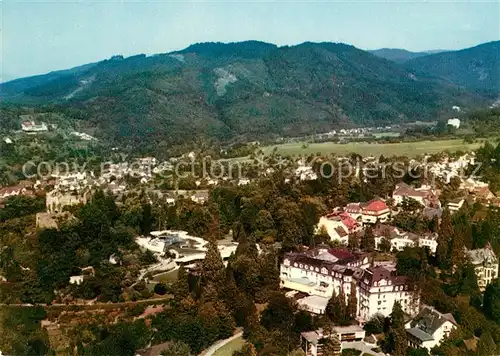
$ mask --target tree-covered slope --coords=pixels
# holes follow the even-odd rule
[[[2,101],[23,104],[51,106],[51,110],[60,110],[91,127],[96,127],[97,136],[119,143],[135,143],[152,147],[176,145],[200,139],[211,138],[225,141],[239,137],[258,138],[280,135],[299,135],[323,131],[346,125],[370,125],[419,120],[430,120],[449,112],[454,104],[466,108],[486,103],[483,97],[426,74],[413,74],[404,67],[348,45],[332,43],[305,43],[295,46],[278,47],[274,45],[255,41],[238,43],[206,43],[193,45],[181,51],[151,56],[139,55],[126,58],[119,56],[87,66],[4,83],[0,86]]]
[[[461,86],[470,90],[483,90],[496,92],[500,92],[500,41],[495,41],[482,44],[474,47],[456,51],[438,53],[410,60],[404,64],[411,71],[426,73],[437,76],[453,84]]]
[[[382,49],[371,50],[367,51],[379,57],[387,59],[397,63],[403,63],[411,59],[412,59],[428,55],[431,53],[429,52],[414,52],[403,49],[393,48],[380,48]]]

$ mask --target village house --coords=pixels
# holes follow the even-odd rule
[[[416,316],[406,323],[405,327],[407,334],[408,342],[408,346],[415,348],[425,348],[430,351],[433,347],[437,346],[457,327],[457,323],[451,313],[443,314],[430,306],[424,306]]]
[[[246,178],[240,178],[238,181],[237,185],[240,186],[248,185],[250,183],[250,179]]]
[[[449,126],[451,126],[457,129],[460,127],[460,119],[456,118],[451,118],[453,119],[448,119],[447,124]]]
[[[306,356],[319,356],[324,355],[324,340],[337,337],[335,334],[329,335],[324,335],[323,329],[319,329],[315,331],[303,332],[301,334],[301,349],[305,352]],[[339,345],[333,356],[337,356],[341,354],[341,347],[340,340],[336,340],[339,341],[335,344]]]
[[[201,191],[195,191],[190,197],[191,200],[196,203],[201,204],[202,204],[208,201],[209,197],[209,195],[208,191],[204,191],[200,190]]]
[[[488,243],[486,247],[479,249],[471,250],[467,250],[466,253],[467,257],[474,267],[476,275],[478,285],[481,292],[485,292],[484,291],[489,283],[490,284],[494,279],[498,277],[499,267],[499,261],[490,244]]]
[[[4,187],[0,189],[0,203],[4,201],[6,199],[13,196],[25,195],[29,196],[34,194],[33,187],[33,183],[30,181],[26,180],[18,183],[17,185],[13,186]]]
[[[381,250],[381,245],[384,239],[390,241],[391,251],[401,251],[406,247],[426,247],[434,254],[437,248],[437,239],[438,235],[434,233],[416,234],[404,231],[396,227],[383,224],[379,224],[372,230],[375,237],[375,247],[377,250]]]
[[[362,341],[365,337],[366,332],[363,328],[357,325],[349,325],[347,326],[334,326],[330,334],[325,334],[322,328],[314,331],[302,332],[301,335],[301,346],[306,355],[318,356],[323,355],[323,344],[322,340],[325,339],[335,338],[338,342],[339,347],[335,354],[330,356],[339,355],[344,348],[349,348],[349,343]]]
[[[390,214],[390,209],[384,201],[380,199],[375,199],[368,202],[362,203],[348,203],[344,210],[353,218],[359,222],[366,224],[375,224],[378,222],[385,222],[389,220]]]
[[[475,156],[473,153],[469,153],[455,159],[448,157],[446,157],[438,162],[429,163],[427,167],[429,172],[435,177],[442,179],[446,184],[450,183],[451,179],[455,177],[462,179],[464,176],[465,169],[471,164],[472,166],[475,162]]]
[[[403,182],[401,182],[395,186],[392,196],[395,205],[401,205],[405,199],[412,199],[418,202],[424,207],[439,207],[440,205],[439,200],[433,190],[428,186],[423,186],[419,188],[414,188]]]
[[[310,180],[316,180],[318,175],[314,172],[312,167],[301,164],[299,164],[299,166],[295,171],[295,176],[299,178],[301,181]]]
[[[329,236],[331,241],[338,241],[347,246],[349,233],[351,234],[361,230],[362,227],[360,223],[345,212],[333,212],[329,214],[320,218],[316,228],[316,233],[320,233],[323,229]]]
[[[450,200],[447,204],[447,206],[449,210],[452,214],[460,210],[460,209],[463,205],[465,203],[465,199],[463,198],[455,198],[457,199]]]
[[[81,268],[81,275],[78,275],[70,276],[69,281],[70,284],[74,284],[79,285],[87,278],[91,276],[94,276],[95,274],[94,268],[92,266],[88,266],[88,267]]]

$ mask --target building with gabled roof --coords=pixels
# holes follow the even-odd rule
[[[331,241],[339,241],[343,244],[347,245],[348,239],[349,234],[354,233],[358,231],[362,228],[361,224],[353,218],[346,212],[333,212],[321,217],[317,225],[316,231],[318,232],[322,229],[325,229],[330,238]]]
[[[388,269],[383,266],[370,267],[370,255],[362,252],[353,253],[346,249],[316,249],[305,252],[285,254],[283,262],[280,267],[281,288],[304,293],[318,298],[304,298],[303,302],[298,301],[299,305],[304,309],[317,314],[324,314],[327,302],[334,292],[338,295],[341,287],[345,296],[349,296],[351,292],[355,292],[358,300],[357,317],[363,320],[368,320],[375,314],[389,315],[396,300],[401,300],[403,309],[407,313],[413,315],[418,311],[418,292],[415,287],[406,277],[397,275],[395,270]],[[353,283],[356,287],[356,291],[351,291]]]
[[[354,219],[364,224],[374,224],[378,222],[384,222],[388,221],[391,213],[390,209],[384,201],[380,199],[374,199],[368,202],[356,203],[351,203],[347,204],[344,210]]]
[[[440,205],[439,200],[434,192],[431,188],[432,187],[424,186],[420,188],[415,188],[403,182],[396,185],[392,195],[395,204],[398,205],[402,203],[406,199],[412,199],[418,202],[424,207],[439,207]]]
[[[414,315],[419,311],[419,294],[417,286],[413,283],[405,276],[397,275],[397,271],[381,266],[375,266],[366,269],[358,284],[358,316],[364,320],[369,320],[373,315],[380,314],[384,316],[389,316],[396,301],[400,303],[403,311],[407,314]]]
[[[409,346],[415,348],[425,348],[429,350],[434,347],[439,345],[443,340],[448,337],[452,330],[456,328],[458,325],[452,314],[448,313],[444,314],[441,313],[431,306],[424,306],[416,316],[405,324],[405,328],[407,333],[408,343]]]
[[[401,251],[407,247],[414,247],[416,246],[429,248],[430,252],[435,253],[437,248],[437,239],[438,235],[435,233],[416,234],[411,232],[404,231],[394,226],[383,224],[379,224],[374,227],[373,232],[375,239],[375,248],[379,250],[381,249],[381,245],[383,240],[389,241],[391,246],[391,250]]]
[[[490,244],[488,243],[484,248],[472,250],[467,250],[466,253],[467,257],[471,263],[474,267],[477,280],[478,286],[481,292],[485,292],[484,291],[489,283],[490,284],[494,279],[498,277],[499,269],[499,261]]]

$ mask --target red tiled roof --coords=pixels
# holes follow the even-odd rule
[[[377,200],[372,200],[367,203],[366,204],[363,208],[363,210],[378,212],[388,209],[388,207],[385,202],[384,202],[381,200],[375,199]]]
[[[345,248],[336,248],[328,250],[328,254],[329,253],[339,259],[345,259],[353,257],[353,256],[349,250]]]
[[[352,230],[359,226],[358,222],[356,220],[346,213],[342,213],[340,216],[344,225],[350,230]]]

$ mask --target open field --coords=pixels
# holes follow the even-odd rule
[[[346,144],[330,143],[310,143],[303,147],[304,143],[298,143],[274,145],[263,147],[264,154],[271,154],[274,148],[277,147],[278,153],[285,156],[298,155],[306,155],[318,153],[325,154],[347,155],[351,153],[355,153],[364,156],[378,156],[382,155],[387,156],[402,155],[413,157],[424,154],[431,154],[446,151],[452,152],[461,150],[465,151],[478,149],[484,142],[484,140],[478,140],[478,142],[471,144],[465,144],[462,139],[455,139],[451,140],[423,141],[413,142],[391,143],[350,143]]]
[[[178,269],[174,269],[174,270],[169,271],[157,274],[158,275],[155,275],[153,279],[156,281],[161,282],[173,283],[173,282],[177,281]]]
[[[245,340],[241,337],[239,337],[231,341],[216,351],[214,352],[213,356],[230,356],[232,355],[234,351],[238,351],[242,348],[245,343]]]

